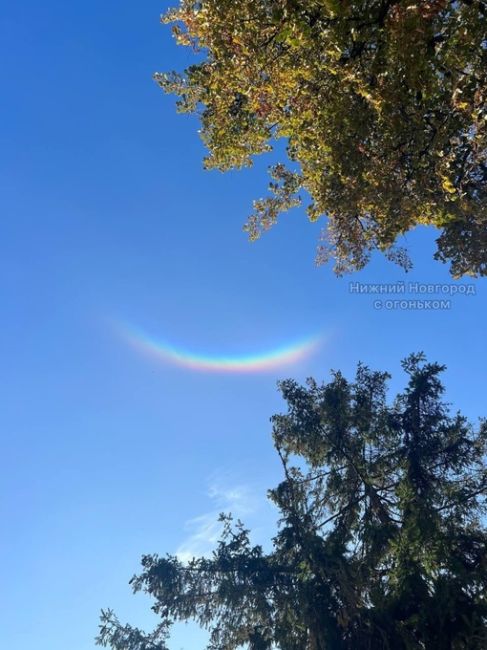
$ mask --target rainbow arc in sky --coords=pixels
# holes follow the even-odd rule
[[[323,335],[310,336],[257,353],[237,354],[212,354],[197,352],[161,339],[150,336],[141,330],[124,324],[121,329],[123,336],[131,345],[152,357],[167,363],[194,370],[216,372],[241,373],[252,373],[270,371],[297,363],[307,358],[320,347],[323,341]]]

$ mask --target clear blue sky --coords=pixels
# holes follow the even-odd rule
[[[152,72],[182,67],[190,54],[174,46],[168,30],[158,23],[164,2],[87,1],[81,2],[3,2],[0,14],[0,83],[2,88],[0,146],[1,443],[0,466],[2,567],[0,645],[11,650],[93,650],[100,607],[113,606],[124,621],[145,622],[146,600],[132,596],[127,583],[145,552],[205,551],[215,533],[212,523],[219,509],[232,508],[265,536],[270,512],[264,502],[265,491],[280,477],[270,441],[269,416],[283,408],[274,384],[281,375],[326,377],[331,367],[351,374],[358,359],[394,373],[393,388],[403,385],[398,361],[412,350],[424,349],[430,358],[447,364],[448,399],[472,418],[485,413],[485,281],[474,282],[477,295],[453,297],[451,310],[374,310],[373,296],[350,294],[349,281],[451,283],[446,267],[432,261],[433,234],[426,231],[407,236],[416,267],[409,276],[377,257],[365,272],[338,281],[328,268],[314,268],[313,259],[320,226],[310,226],[300,210],[283,217],[278,227],[252,246],[240,230],[253,199],[265,193],[267,159],[259,160],[252,170],[224,175],[202,171],[202,151],[194,118],[175,115],[173,98],[165,97],[151,80]],[[127,345],[112,325],[124,320],[194,350],[221,352],[264,349],[322,331],[327,341],[311,359],[285,371],[243,375],[196,372],[155,361]],[[174,649],[198,647],[191,629],[177,631]]]

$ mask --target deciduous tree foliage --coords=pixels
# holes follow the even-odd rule
[[[210,650],[271,650],[481,650],[487,648],[487,532],[480,519],[485,506],[487,423],[482,420],[476,428],[459,413],[453,414],[442,400],[441,366],[426,362],[422,355],[412,355],[402,363],[409,377],[406,389],[390,404],[387,399],[388,374],[360,365],[352,383],[337,371],[329,383],[321,385],[310,379],[304,387],[291,380],[282,382],[281,390],[288,406],[287,413],[272,417],[274,442],[283,466],[283,481],[268,494],[281,513],[280,524],[269,553],[250,542],[248,530],[224,516],[224,534],[210,558],[197,558],[185,565],[176,557],[144,556],[142,574],[132,580],[134,590],[147,592],[154,600],[153,610],[161,617],[161,627],[149,636],[118,621],[111,611],[103,612],[99,643],[117,650],[165,650],[171,622],[193,620],[210,631]]]
[[[155,74],[160,87],[179,96],[179,110],[197,113],[201,119],[201,136],[209,151],[205,167],[223,170],[250,165],[254,155],[269,151],[273,140],[287,138],[288,167],[281,163],[272,168],[271,196],[257,201],[246,228],[253,239],[276,222],[279,213],[301,202],[300,190],[308,197],[307,213],[312,222],[326,214],[329,225],[318,254],[319,262],[334,257],[338,274],[365,266],[372,251],[378,249],[407,268],[410,264],[406,252],[394,245],[398,237],[420,223],[440,229],[436,258],[450,263],[453,276],[487,274],[487,83],[487,3],[483,0],[244,0],[181,0],[180,7],[168,12],[162,21],[175,23],[174,32],[178,43],[195,48],[197,61],[183,73]]]

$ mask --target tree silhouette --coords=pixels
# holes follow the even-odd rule
[[[304,387],[289,379],[279,385],[289,410],[272,418],[274,445],[283,465],[283,481],[268,493],[281,515],[270,553],[251,543],[247,529],[223,515],[224,533],[211,557],[196,558],[185,565],[175,556],[145,555],[142,574],[132,579],[133,590],[147,592],[154,600],[153,610],[161,617],[161,626],[150,636],[120,623],[111,611],[103,612],[98,643],[119,650],[165,650],[171,622],[193,620],[210,632],[209,649],[290,650],[480,650],[487,647],[487,579],[486,530],[481,519],[485,504],[487,424],[482,420],[476,428],[459,413],[453,414],[442,400],[441,365],[427,363],[422,355],[412,355],[402,363],[409,378],[406,388],[391,404],[387,400],[388,374],[359,365],[354,382],[335,371],[329,383],[321,385],[310,379]]]

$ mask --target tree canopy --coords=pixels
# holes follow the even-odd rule
[[[487,647],[487,580],[486,531],[481,518],[485,508],[487,422],[472,425],[459,413],[452,414],[443,399],[442,366],[426,362],[422,355],[412,355],[402,363],[408,377],[407,387],[391,402],[387,399],[389,375],[359,364],[355,380],[350,382],[339,372],[334,372],[330,382],[321,385],[310,379],[304,387],[289,379],[279,385],[288,406],[286,413],[273,416],[273,440],[283,467],[283,481],[268,494],[280,512],[280,521],[270,552],[253,543],[243,525],[223,516],[224,533],[211,557],[199,557],[185,564],[173,556],[145,555],[142,574],[132,579],[133,590],[147,592],[154,600],[153,610],[160,616],[161,625],[151,636],[119,623],[112,611],[103,612],[98,643],[116,650],[165,650],[171,622],[193,620],[210,631],[209,649],[290,650],[481,650]]]
[[[181,0],[179,7],[168,12],[162,21],[172,23],[177,42],[195,49],[195,63],[183,73],[155,74],[156,80],[165,91],[177,94],[179,110],[200,115],[202,138],[208,150],[205,167],[226,170],[250,165],[254,155],[270,151],[274,140],[286,138],[288,160],[271,168],[270,196],[256,201],[246,228],[253,240],[276,222],[279,213],[306,200],[310,221],[327,216],[328,226],[318,250],[318,261],[334,260],[337,274],[364,267],[373,250],[380,250],[407,269],[411,263],[405,250],[395,244],[398,238],[420,223],[438,228],[436,259],[450,263],[453,276],[487,274],[487,3],[483,0],[218,0]]]

